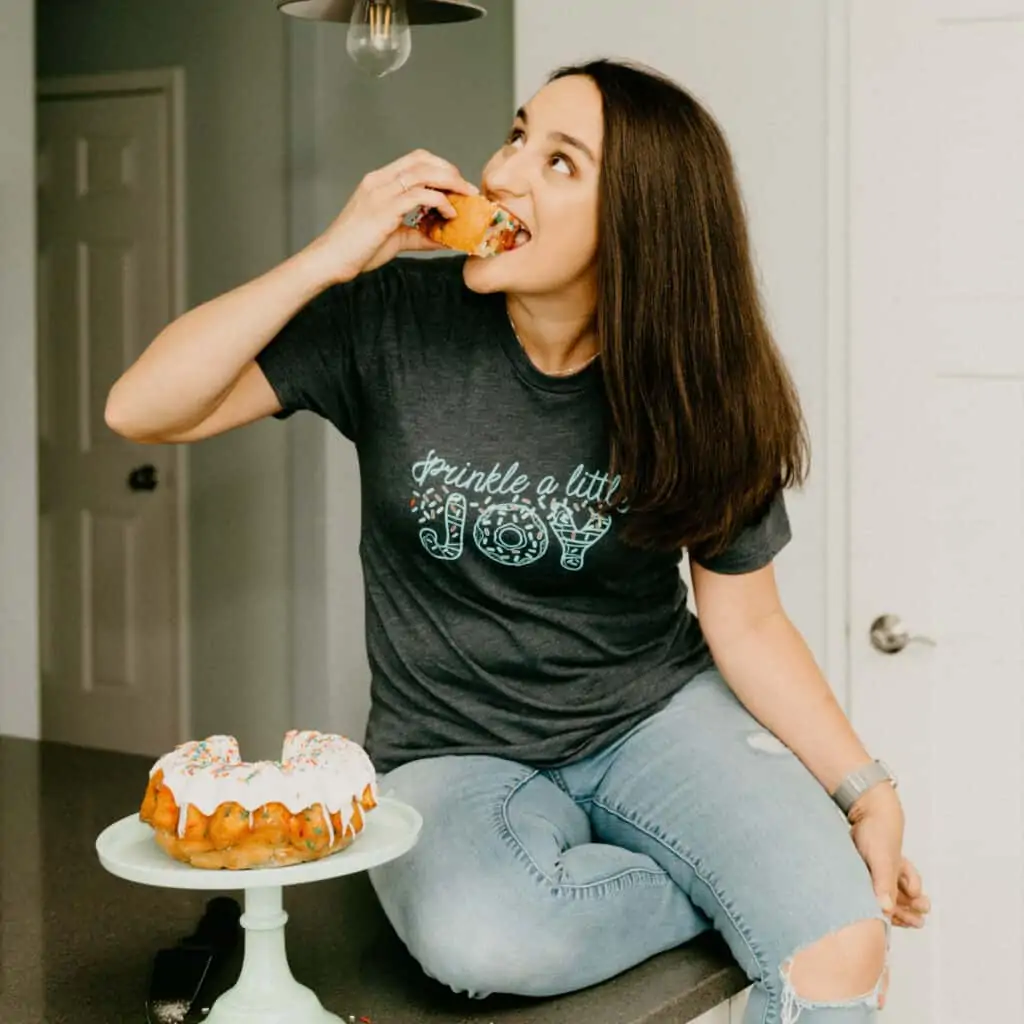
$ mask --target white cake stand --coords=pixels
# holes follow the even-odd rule
[[[325,1010],[314,992],[294,979],[287,960],[284,929],[288,916],[283,909],[283,887],[322,880],[362,871],[395,859],[409,850],[417,841],[422,824],[421,816],[410,806],[391,798],[381,798],[377,807],[367,815],[364,830],[350,847],[323,859],[299,865],[278,868],[234,871],[197,869],[172,859],[157,845],[151,828],[132,814],[104,829],[95,843],[102,866],[115,875],[133,882],[160,887],[195,890],[245,890],[245,909],[240,921],[245,933],[243,966],[237,984],[216,1000],[205,1024],[338,1024],[342,1018]]]

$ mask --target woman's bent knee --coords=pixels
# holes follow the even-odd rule
[[[863,920],[839,930],[795,953],[783,967],[783,974],[796,999],[810,1003],[833,1003],[863,998],[874,994],[886,969],[887,935],[885,923],[880,920]]]

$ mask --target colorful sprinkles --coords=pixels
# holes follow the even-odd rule
[[[280,804],[310,825],[303,836],[327,837],[331,846],[335,841],[334,813],[339,816],[343,833],[349,829],[358,800],[367,788],[376,795],[375,770],[362,747],[342,736],[311,731],[292,730],[286,734],[280,761],[242,762],[237,741],[231,736],[213,736],[181,744],[154,764],[150,774],[163,771],[163,784],[174,797],[180,812],[178,835],[184,835],[190,807],[210,817],[225,803],[220,815],[229,819],[234,804],[240,808],[239,817],[252,827],[255,815],[266,821],[273,815],[268,805]],[[312,838],[306,842],[310,850],[320,845]]]

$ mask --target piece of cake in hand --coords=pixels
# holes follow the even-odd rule
[[[182,744],[153,764],[139,817],[153,828],[157,842],[170,856],[198,868],[234,870],[285,866],[322,858],[345,848],[362,832],[366,816],[377,804],[376,774],[369,757],[359,744],[335,734],[293,730],[286,734],[280,761],[243,762],[234,736],[215,736]]]
[[[481,195],[469,196],[451,192],[448,197],[456,211],[456,217],[449,219],[434,209],[423,209],[413,220],[413,225],[433,241],[446,247],[480,257],[489,257],[515,249],[529,241],[530,235],[525,225],[505,208]]]

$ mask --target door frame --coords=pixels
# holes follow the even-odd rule
[[[850,389],[849,277],[850,209],[849,198],[850,0],[830,0],[825,10],[825,263],[824,435],[820,448],[823,453],[825,537],[825,610],[824,671],[847,714],[852,715],[853,699],[850,655],[853,639],[850,619],[851,537],[850,435],[852,417],[857,414]]]
[[[185,70],[181,67],[174,66],[142,70],[39,78],[36,84],[36,104],[44,99],[118,95],[138,93],[157,93],[165,97],[169,118],[170,156],[168,170],[170,209],[169,215],[171,316],[175,318],[187,311],[185,111]],[[174,460],[176,491],[176,552],[178,632],[176,648],[178,657],[177,694],[179,743],[191,736],[191,681],[189,515],[189,461],[187,445],[176,445]],[[41,687],[41,675],[36,684]]]

